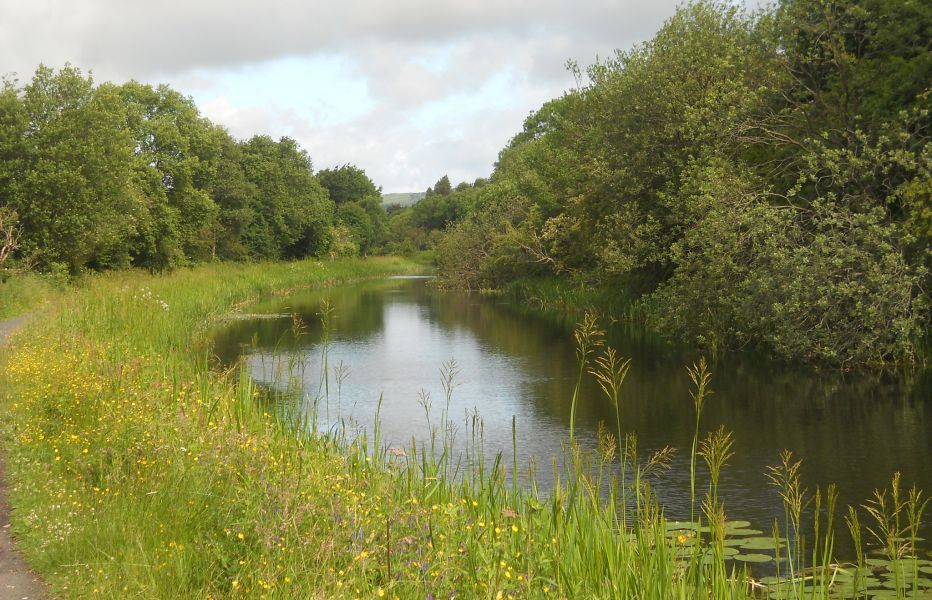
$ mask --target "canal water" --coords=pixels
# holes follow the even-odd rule
[[[455,429],[458,450],[471,441],[470,424],[477,413],[482,418],[486,456],[502,452],[504,465],[512,465],[514,423],[519,466],[538,465],[537,478],[542,489],[552,484],[552,459],[561,456],[568,436],[570,404],[578,372],[572,324],[500,298],[434,290],[424,278],[394,278],[264,300],[216,331],[215,354],[228,365],[242,359],[255,381],[268,386],[282,386],[287,373],[302,380],[305,411],[317,406],[318,428],[371,433],[378,408],[383,442],[394,448],[426,443],[445,409]],[[784,517],[780,496],[764,475],[768,466],[777,464],[784,448],[802,461],[802,483],[811,490],[835,482],[839,491],[839,519],[846,506],[864,503],[876,488],[889,487],[893,472],[900,472],[904,483],[932,493],[932,377],[927,373],[848,373],[791,366],[749,354],[721,357],[712,364],[712,390],[701,418],[701,436],[722,425],[734,434],[734,454],[723,474],[719,489],[729,518],[747,520],[768,534],[775,517]],[[697,353],[670,347],[645,332],[617,323],[605,323],[608,343],[633,362],[621,398],[622,429],[637,434],[641,456],[669,445],[679,450],[669,471],[652,483],[669,519],[689,518],[689,453],[695,420],[686,365],[699,359]],[[579,442],[594,449],[599,421],[614,432],[615,410],[591,377],[585,377],[576,423]],[[322,327],[319,314],[322,299],[333,305],[328,344],[329,396],[321,397]],[[449,405],[442,375],[455,364]],[[306,330],[296,336],[293,315],[300,316]],[[838,529],[839,538],[846,538],[843,524]],[[700,482],[706,479],[700,458]]]

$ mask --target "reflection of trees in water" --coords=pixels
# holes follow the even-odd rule
[[[701,427],[703,434],[721,424],[736,434],[736,453],[724,475],[738,495],[761,494],[764,467],[777,461],[780,450],[787,448],[804,461],[803,474],[808,486],[838,481],[843,503],[861,503],[875,487],[885,485],[894,470],[902,471],[904,479],[932,492],[932,475],[925,462],[932,452],[932,379],[926,371],[909,378],[888,374],[844,374],[834,371],[818,372],[767,361],[748,354],[723,357],[713,368],[712,388],[716,391],[706,405]],[[251,308],[249,312],[298,313],[309,326],[306,339],[294,341],[289,318],[231,323],[215,337],[219,355],[233,361],[239,353],[239,343],[248,343],[255,335],[261,348],[291,350],[301,345],[312,345],[320,339],[319,302],[327,296],[336,309],[334,339],[363,340],[385,331],[387,308],[392,303],[416,304],[424,319],[453,337],[462,336],[477,341],[491,361],[503,357],[520,360],[528,380],[521,383],[528,403],[522,407],[529,422],[566,423],[577,369],[571,323],[549,319],[494,298],[458,293],[436,293],[420,281],[381,281],[276,299]],[[653,342],[648,334],[631,330],[611,333],[609,340],[623,356],[633,356],[632,368],[621,391],[622,428],[637,432],[643,451],[670,444],[685,452],[692,437],[693,415],[684,365],[697,356],[673,352]],[[585,380],[577,421],[580,430],[594,430],[599,420],[613,422],[613,410],[591,377]],[[424,386],[436,384],[434,373],[426,373]],[[436,357],[437,366],[451,357]]]
[[[229,321],[213,336],[215,352],[223,364],[232,364],[240,355],[244,346],[255,345],[259,350],[292,350],[317,343],[322,337],[322,324],[320,318],[320,302],[327,298],[335,308],[331,335],[335,337],[364,338],[384,329],[384,306],[386,302],[385,290],[396,286],[395,282],[383,280],[296,294],[291,296],[263,301],[246,309],[247,314],[272,315],[272,317]],[[306,327],[299,340],[294,336],[292,315],[299,315]]]

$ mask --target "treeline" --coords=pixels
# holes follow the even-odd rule
[[[714,347],[762,347],[790,359],[843,364],[912,361],[929,320],[928,291],[932,233],[932,148],[929,144],[930,83],[932,76],[932,3],[893,0],[783,0],[774,8],[752,16],[722,1],[695,2],[680,8],[651,41],[576,73],[583,85],[535,111],[501,154],[489,182],[453,193],[445,201],[462,214],[436,244],[439,266],[447,283],[471,288],[500,287],[522,276],[555,276],[618,290],[633,297],[657,329],[675,338]]]
[[[56,71],[42,65],[26,86],[6,78],[0,91],[0,229],[8,233],[3,244],[8,267],[14,262],[44,271],[68,273],[133,266],[162,270],[205,260],[283,259],[332,254],[349,255],[368,252],[384,244],[387,216],[380,202],[380,191],[361,169],[348,165],[314,174],[310,157],[293,139],[257,136],[245,141],[234,140],[223,128],[202,117],[191,100],[166,86],[153,87],[136,82],[98,85],[71,65]]]
[[[410,207],[390,206],[386,208],[389,215],[388,232],[386,250],[391,253],[400,254],[410,254],[421,251],[432,251],[443,237],[444,231],[450,224],[460,221],[469,214],[471,190],[484,186],[488,182],[484,179],[478,179],[473,183],[461,183],[454,188],[448,176],[444,175],[432,186],[428,188],[421,199]]]

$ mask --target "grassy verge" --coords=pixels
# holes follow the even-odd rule
[[[46,308],[20,334],[0,373],[5,443],[16,534],[31,564],[46,578],[55,593],[64,597],[161,598],[635,598],[754,597],[761,590],[727,560],[725,538],[730,526],[712,489],[706,500],[706,527],[687,525],[675,530],[664,520],[650,493],[649,475],[663,466],[666,455],[638,458],[636,440],[604,434],[597,454],[568,449],[570,471],[550,496],[509,484],[503,464],[482,460],[481,426],[468,469],[441,451],[432,455],[419,447],[380,449],[379,440],[298,436],[289,418],[265,410],[252,383],[241,373],[211,370],[207,335],[211,322],[234,306],[266,293],[414,269],[412,264],[390,259],[369,261],[204,267],[161,277],[132,273],[96,277]],[[789,590],[806,588],[806,597],[828,597],[832,533],[824,526],[804,550],[819,549],[809,560],[797,548]],[[622,363],[594,361],[596,345],[589,345],[580,369],[595,367],[617,406]],[[698,442],[698,419],[705,387],[697,385],[697,453],[727,460],[727,438]],[[791,501],[795,474],[774,471]],[[628,474],[619,480],[613,474],[619,465]],[[441,449],[449,431],[440,429]]]
[[[31,273],[19,273],[10,276],[0,282],[0,320],[15,317],[25,313],[34,308],[60,291],[61,285],[55,283],[47,277]]]

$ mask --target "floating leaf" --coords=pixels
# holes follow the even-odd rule
[[[893,590],[876,590],[878,591],[869,592],[869,597],[876,600],[897,599],[901,597],[897,591]]]
[[[732,536],[759,536],[763,534],[763,531],[754,529],[744,528],[739,529],[735,529],[726,531],[727,535]]]
[[[756,553],[749,553],[747,554],[738,554],[734,556],[729,557],[735,560],[752,563],[760,563],[773,561],[773,557],[768,555]]]
[[[665,528],[667,532],[675,531],[680,530],[685,530],[694,531],[700,527],[697,522],[685,521],[667,521],[665,524]]]
[[[733,538],[729,539],[724,539],[723,543],[725,547],[739,547],[743,545],[746,540],[743,538]]]
[[[754,537],[752,538],[745,538],[740,546],[740,548],[747,550],[775,550],[778,544],[781,548],[785,546],[785,540],[781,539],[777,542],[771,537]]]

